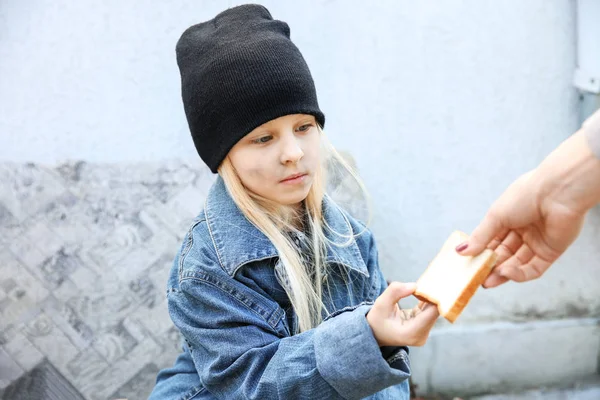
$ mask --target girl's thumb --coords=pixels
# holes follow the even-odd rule
[[[385,291],[381,294],[380,298],[385,304],[392,305],[398,303],[401,299],[409,296],[415,292],[416,288],[416,283],[412,283],[392,282]]]

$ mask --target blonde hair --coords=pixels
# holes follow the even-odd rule
[[[327,273],[326,257],[328,245],[349,246],[355,238],[353,234],[346,236],[333,230],[324,219],[322,206],[327,186],[327,163],[330,169],[339,168],[350,175],[358,185],[367,201],[367,206],[370,211],[368,194],[362,181],[354,170],[327,140],[320,126],[322,157],[315,173],[313,183],[306,198],[303,202],[308,224],[305,228],[311,233],[307,244],[312,256],[314,270],[308,271],[299,252],[294,245],[291,237],[283,232],[297,230],[293,223],[301,217],[295,209],[275,203],[248,191],[244,186],[228,157],[224,159],[218,170],[233,200],[248,220],[256,226],[271,242],[277,251],[286,276],[287,284],[282,284],[287,293],[297,317],[296,333],[303,332],[315,327],[323,321],[323,313],[330,314],[323,303],[323,278]],[[325,234],[326,229],[347,240],[342,243],[328,240]],[[282,277],[277,277],[281,281]]]

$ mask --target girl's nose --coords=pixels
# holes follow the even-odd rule
[[[281,154],[281,163],[284,164],[292,163],[296,163],[301,160],[304,154],[301,147],[299,142],[293,134],[292,137],[288,139],[284,142]]]

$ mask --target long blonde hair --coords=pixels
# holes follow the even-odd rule
[[[328,246],[335,245],[341,246],[348,245],[354,240],[354,235],[345,236],[331,229],[324,220],[322,207],[327,185],[327,169],[340,168],[351,176],[360,188],[366,200],[367,207],[370,211],[368,194],[362,181],[356,172],[328,141],[319,126],[322,149],[320,162],[315,173],[313,183],[306,198],[303,202],[307,225],[305,229],[311,233],[307,245],[312,255],[313,270],[309,271],[290,236],[283,233],[296,230],[294,222],[301,218],[297,211],[291,207],[285,207],[261,197],[247,190],[242,183],[229,158],[225,158],[218,170],[233,200],[248,220],[256,226],[271,242],[277,250],[287,281],[284,286],[297,317],[297,328],[295,333],[304,332],[317,326],[323,321],[323,313],[330,314],[323,303],[323,278],[327,273],[326,255]],[[329,241],[324,233],[326,229],[347,240],[342,243]]]

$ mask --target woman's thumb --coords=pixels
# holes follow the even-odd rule
[[[481,223],[475,229],[468,240],[460,244],[456,247],[456,251],[461,255],[466,256],[474,256],[483,252],[492,240],[501,233],[503,227],[499,220],[494,217],[489,213],[488,213]]]

